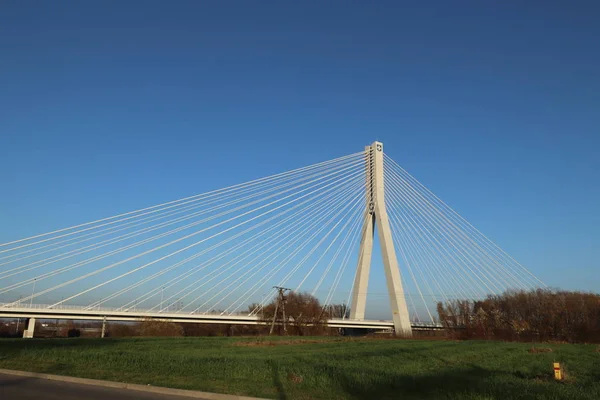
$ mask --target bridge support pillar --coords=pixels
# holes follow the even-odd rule
[[[34,333],[36,320],[35,318],[29,318],[27,324],[27,330],[26,328],[23,332],[23,338],[32,338],[34,337]]]
[[[364,319],[369,274],[373,243],[374,230],[376,224],[386,278],[395,334],[401,336],[408,337],[412,336],[412,330],[397,259],[385,204],[383,144],[379,142],[375,142],[365,148],[366,158],[366,184],[367,206],[360,247],[360,252],[352,298],[350,319]]]

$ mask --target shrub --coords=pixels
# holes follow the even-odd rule
[[[80,329],[73,328],[68,330],[67,335],[70,338],[75,337],[79,337],[81,336],[81,332]]]

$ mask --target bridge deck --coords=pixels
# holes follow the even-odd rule
[[[218,313],[208,313],[196,314],[185,312],[151,312],[146,310],[128,311],[121,311],[112,308],[88,309],[84,307],[77,307],[71,306],[63,308],[50,308],[46,305],[40,305],[9,307],[0,304],[0,318],[22,318],[57,319],[111,321],[139,321],[147,319],[155,319],[173,322],[194,323],[232,324],[243,325],[260,325],[266,323],[259,316],[243,314],[233,315],[222,315]],[[336,328],[392,329],[394,325],[392,320],[354,320],[337,318],[327,319],[327,326]],[[427,323],[412,323],[413,329],[442,329],[442,325]]]

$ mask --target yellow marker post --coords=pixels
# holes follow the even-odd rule
[[[560,363],[555,363],[553,364],[554,370],[554,376],[556,380],[562,380],[563,378],[562,367],[561,369]]]

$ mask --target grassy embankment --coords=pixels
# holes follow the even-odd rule
[[[532,344],[474,341],[455,342],[448,341],[318,338],[138,338],[134,339],[104,339],[0,340],[0,368],[15,369],[108,380],[272,398],[299,399],[521,399],[600,399],[600,348],[595,345],[538,344],[532,353]],[[567,379],[562,383],[552,379],[552,364],[554,360],[562,362],[566,369]]]

